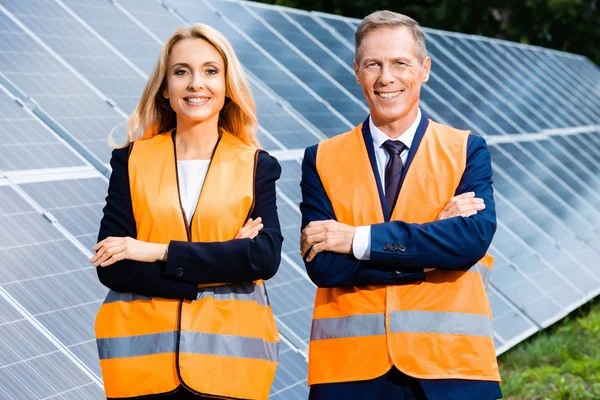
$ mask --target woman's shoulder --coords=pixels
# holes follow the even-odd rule
[[[258,150],[256,173],[257,179],[259,179],[259,175],[262,176],[268,177],[272,179],[278,179],[281,174],[281,168],[280,164],[276,158],[270,155],[267,151],[263,150]]]

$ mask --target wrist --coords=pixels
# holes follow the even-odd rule
[[[162,244],[161,243],[158,247],[157,252],[157,260],[155,261],[165,261],[166,263],[168,256],[168,245]]]

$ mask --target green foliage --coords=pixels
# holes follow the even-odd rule
[[[506,400],[544,400],[548,399],[571,400],[587,399],[594,400],[600,399],[600,301],[595,301],[547,330],[542,332],[531,339],[519,345],[500,357],[500,370],[504,382],[502,387]]]
[[[372,11],[386,9],[403,13],[416,19],[421,25],[426,27],[481,35],[547,47],[584,55],[600,66],[600,0],[492,0],[488,1],[470,0],[422,0],[417,2],[412,0],[258,0],[267,3],[309,10],[314,10],[344,15],[349,17],[362,18]]]

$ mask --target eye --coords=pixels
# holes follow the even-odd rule
[[[176,70],[174,74],[177,75],[182,75],[187,74],[187,71],[184,69],[178,69],[180,70]]]
[[[402,67],[407,65],[405,62],[399,61],[396,63],[398,66],[402,66]]]
[[[210,68],[206,70],[206,74],[209,75],[215,75],[219,73],[220,72],[216,69],[214,68]]]
[[[374,62],[373,62],[366,64],[366,68],[372,69],[378,67],[378,63]]]

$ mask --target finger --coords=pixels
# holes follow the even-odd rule
[[[110,258],[116,254],[125,250],[126,250],[126,246],[120,245],[122,246],[114,246],[110,248],[106,249],[106,250],[99,259],[95,261],[94,265],[97,267]]]
[[[111,237],[104,240],[103,241],[104,243],[101,248],[97,251],[95,256],[89,261],[94,262],[95,262],[106,253],[107,250],[111,249],[116,246],[122,246],[125,242],[123,238],[115,238]]]
[[[264,227],[264,226],[262,223],[258,225],[255,229],[256,233],[257,233],[263,229]]]
[[[96,253],[90,260],[90,262],[94,263],[103,256],[109,247],[111,243],[106,243],[101,247],[100,247]]]
[[[125,253],[124,251],[114,255],[107,260],[100,264],[100,267],[106,267],[111,265],[125,258]]]
[[[305,254],[310,248],[318,243],[322,242],[325,238],[324,235],[316,234],[318,235],[315,235],[307,236],[302,245],[300,249],[300,253]]]
[[[254,232],[247,238],[252,239],[253,239],[258,236],[258,232],[256,231]]]
[[[484,203],[483,199],[479,198],[463,198],[465,199],[460,199],[455,202],[455,204],[460,205],[482,204],[484,204]]]
[[[106,238],[96,244],[92,247],[92,250],[96,251],[100,248],[101,248],[104,243],[106,242],[108,238]]]
[[[308,261],[306,262],[311,262],[316,256],[316,255],[325,250],[325,244],[323,243],[319,243],[315,245],[314,245],[310,251],[306,260]]]
[[[303,232],[305,233],[305,236],[311,236],[319,234],[321,234],[327,231],[327,225],[324,223],[316,225],[307,225]]]

